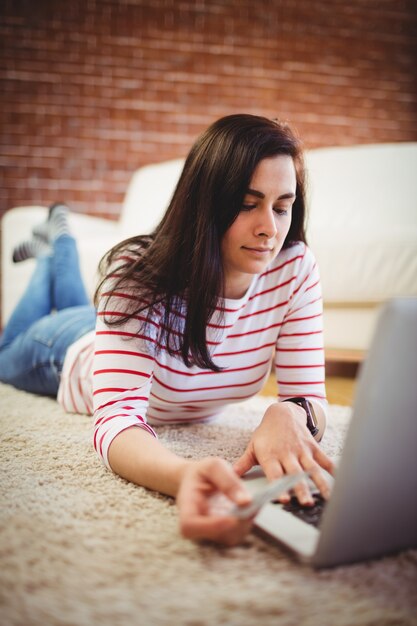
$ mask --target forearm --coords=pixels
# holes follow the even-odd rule
[[[184,471],[192,462],[176,455],[162,445],[160,441],[143,429],[138,427],[131,427],[117,435],[109,447],[108,458],[111,469],[117,474],[129,481],[134,483],[171,496],[176,496]]]

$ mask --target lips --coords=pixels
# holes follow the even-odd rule
[[[252,247],[242,246],[243,249],[254,252],[265,253],[269,253],[273,251],[273,249],[272,248],[258,247]]]

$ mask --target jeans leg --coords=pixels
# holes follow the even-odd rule
[[[56,396],[66,353],[69,347],[78,339],[94,329],[96,315],[94,307],[87,305],[77,307],[72,307],[56,313],[48,315],[37,321],[27,330],[14,339],[11,343],[0,349],[0,381],[10,384],[19,389],[38,394]]]
[[[35,322],[51,312],[51,283],[52,261],[50,256],[40,256],[37,260],[34,272],[23,295],[14,310],[4,330],[0,343],[0,349],[13,341],[18,335],[25,331]]]
[[[71,235],[63,234],[54,241],[54,253],[52,258],[53,286],[53,303],[57,311],[68,308],[88,304],[89,300],[82,278],[80,269],[78,252],[75,239]]]

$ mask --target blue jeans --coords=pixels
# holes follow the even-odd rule
[[[17,388],[38,394],[56,396],[66,352],[71,344],[88,332],[94,329],[96,316],[94,307],[90,305],[82,280],[75,240],[70,235],[62,235],[53,243],[53,255],[39,257],[33,274],[26,290],[11,316],[0,341],[0,381],[13,385]]]

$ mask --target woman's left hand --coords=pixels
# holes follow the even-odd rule
[[[304,471],[308,472],[325,499],[329,498],[330,488],[321,468],[325,469],[330,473],[334,473],[334,465],[330,458],[322,451],[306,426],[306,419],[305,410],[293,403],[276,402],[267,409],[260,425],[256,428],[244,453],[234,465],[235,471],[242,476],[252,467],[259,464],[262,468],[268,480],[274,480],[284,475]],[[304,480],[293,489],[300,503],[306,505],[313,504],[313,500],[307,484]],[[289,494],[284,494],[279,498],[282,503],[288,502]]]

